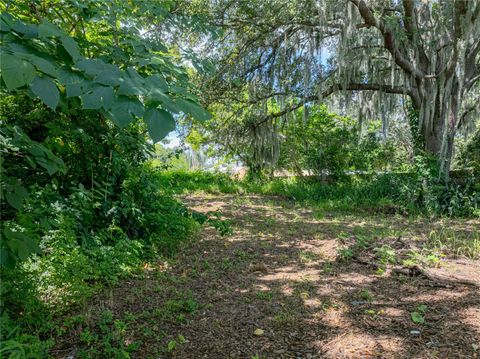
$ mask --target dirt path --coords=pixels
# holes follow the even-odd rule
[[[338,251],[353,238],[389,239],[395,244],[402,238],[417,238],[443,223],[407,223],[399,217],[362,219],[337,215],[319,215],[305,208],[294,207],[285,201],[252,196],[240,198],[223,195],[206,197],[189,197],[184,200],[191,208],[203,212],[219,210],[230,221],[234,232],[223,238],[212,228],[203,230],[198,241],[187,246],[172,263],[146,268],[145,277],[126,282],[111,291],[107,298],[97,298],[93,307],[112,310],[115,318],[130,318],[127,340],[141,342],[140,348],[131,356],[141,358],[303,358],[480,358],[480,297],[478,287],[432,282],[426,278],[397,276],[351,259],[346,251]],[[462,223],[462,230],[476,230],[478,222]],[[417,311],[425,324],[413,323],[411,313]],[[450,228],[455,229],[455,223],[449,223]]]

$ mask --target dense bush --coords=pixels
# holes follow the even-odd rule
[[[127,175],[116,188],[110,186],[106,197],[102,192],[94,193],[80,185],[76,188],[71,188],[69,196],[63,197],[54,185],[29,187],[30,196],[16,217],[3,222],[2,226],[27,234],[39,244],[40,252],[13,268],[2,267],[1,271],[2,281],[2,323],[1,328],[2,350],[9,354],[7,338],[27,352],[32,351],[32,357],[40,356],[39,347],[49,343],[44,341],[51,335],[52,325],[49,319],[51,311],[68,308],[68,304],[78,303],[87,298],[98,285],[112,284],[139,268],[144,261],[154,259],[156,255],[174,253],[181,242],[187,240],[198,229],[198,224],[184,206],[159,190],[156,174],[144,164]]]
[[[197,171],[168,171],[160,174],[162,187],[174,193],[184,193],[197,191],[211,193],[256,193],[286,197],[299,202],[308,202],[313,205],[330,211],[351,211],[366,210],[372,213],[377,212],[396,213],[412,215],[427,214],[457,216],[479,216],[480,198],[478,179],[473,178],[461,184],[451,182],[447,185],[440,185],[429,167],[422,158],[417,158],[414,170],[407,172],[353,175],[346,181],[327,183],[315,176],[305,177],[275,178],[263,181],[235,180],[224,174],[219,174]]]
[[[282,143],[279,167],[288,169],[299,173],[306,170],[318,175],[327,174],[336,179],[345,179],[347,171],[374,171],[385,170],[396,165],[396,158],[399,154],[391,142],[381,140],[379,133],[379,123],[373,122],[362,132],[356,120],[348,117],[342,117],[327,110],[326,106],[316,106],[309,110],[309,116],[303,119],[300,111],[297,120],[287,124],[285,130],[285,139]]]
[[[49,339],[53,333],[52,314],[84,300],[100,285],[111,284],[140,267],[141,263],[157,256],[174,253],[179,244],[191,237],[198,227],[198,222],[186,208],[162,189],[157,172],[147,163],[152,147],[147,141],[138,122],[123,130],[112,127],[104,117],[92,111],[54,112],[37,101],[18,96],[1,99],[2,145],[2,186],[20,187],[17,197],[8,197],[1,203],[2,219],[1,227],[2,235],[1,347],[2,357],[22,352],[27,357],[41,357],[52,343]]]
[[[166,171],[159,174],[159,178],[161,187],[170,192],[175,194],[179,194],[199,191],[203,191],[209,193],[237,193],[243,190],[242,187],[243,182],[236,182],[231,177],[226,174],[201,171],[175,171]]]

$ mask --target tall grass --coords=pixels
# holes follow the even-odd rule
[[[298,202],[306,202],[324,210],[333,211],[360,211],[394,213],[413,215],[444,211],[444,208],[436,208],[435,198],[432,194],[418,179],[411,175],[390,173],[378,175],[351,177],[346,181],[334,183],[325,183],[314,178],[275,178],[271,180],[263,181],[234,180],[227,175],[198,171],[172,171],[159,173],[159,180],[163,187],[175,194],[182,194],[195,192],[214,193],[251,193],[280,196]],[[478,194],[455,202],[457,207],[450,211],[453,215],[478,215]]]

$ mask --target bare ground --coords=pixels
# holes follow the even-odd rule
[[[125,342],[140,342],[140,347],[131,356],[135,358],[303,358],[480,358],[480,290],[480,261],[442,257],[443,264],[431,278],[421,273],[403,274],[390,264],[379,272],[378,263],[368,254],[344,260],[339,256],[339,249],[348,247],[356,237],[373,238],[379,245],[388,244],[401,255],[404,246],[420,247],[431,230],[444,228],[465,233],[473,233],[479,229],[479,221],[413,221],[397,216],[361,217],[318,213],[277,198],[220,195],[216,196],[190,196],[183,200],[194,210],[204,212],[219,210],[231,223],[233,234],[222,238],[212,227],[204,229],[197,240],[187,245],[173,261],[145,266],[144,276],[127,281],[95,297],[85,308],[93,322],[105,308],[111,310],[115,318],[130,318]],[[71,332],[57,348],[57,357],[66,357],[78,343],[79,330]],[[423,324],[412,322],[411,315],[422,304],[426,305]],[[174,349],[167,350],[168,342],[177,341]]]

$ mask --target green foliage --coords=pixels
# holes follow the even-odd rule
[[[1,357],[45,358],[58,329],[53,317],[84,301],[100,286],[113,284],[141,268],[145,262],[172,253],[198,229],[199,223],[185,207],[162,188],[156,171],[147,163],[154,149],[145,133],[157,142],[174,129],[176,120],[186,118],[208,119],[209,114],[201,108],[186,70],[180,64],[182,60],[175,49],[170,50],[158,35],[145,35],[142,30],[151,26],[153,19],[169,25],[171,29],[185,21],[193,25],[186,17],[175,20],[170,11],[172,4],[168,1],[155,5],[139,2],[134,3],[86,1],[57,3],[48,1],[42,3],[19,0],[15,2],[0,2],[1,79],[0,84],[1,205],[1,322],[0,345]],[[105,317],[94,327],[86,329],[81,335],[83,348],[79,357],[129,357],[135,346],[125,344],[125,323]]]
[[[327,174],[334,178],[345,178],[346,171],[353,170],[375,170],[384,169],[394,155],[394,150],[389,142],[381,143],[377,137],[377,131],[375,127],[370,128],[367,133],[362,136],[355,120],[328,112],[326,106],[312,107],[307,118],[303,119],[301,110],[296,116],[295,121],[288,122],[285,132],[286,139],[282,143],[279,166],[300,173],[306,169],[318,175]]]
[[[360,291],[359,296],[360,299],[370,302],[372,302],[374,298],[373,294],[369,290],[363,289],[364,290]]]
[[[191,192],[202,191],[210,193],[233,193],[238,192],[241,188],[240,184],[231,179],[228,175],[199,171],[167,171],[160,174],[159,178],[161,186],[175,194],[179,194]]]
[[[21,340],[25,332],[49,338],[52,333],[48,319],[50,308],[60,308],[83,301],[92,294],[94,288],[104,284],[112,284],[140,269],[145,260],[154,259],[155,255],[174,253],[181,243],[191,237],[198,225],[187,210],[176,201],[158,192],[154,172],[147,168],[133,173],[124,180],[116,195],[108,195],[106,201],[102,192],[97,196],[84,188],[79,188],[67,198],[62,198],[51,186],[44,188],[32,188],[30,198],[26,201],[24,210],[18,214],[17,225],[37,239],[43,255],[29,259],[12,269],[2,268],[2,309],[7,316],[14,319],[18,329],[14,336],[15,340]],[[33,350],[41,343],[34,340],[25,350]],[[96,337],[91,347],[108,346],[99,343],[101,337]],[[2,331],[2,341],[12,334]],[[44,213],[50,214],[46,223]],[[48,298],[47,304],[40,298]]]
[[[174,170],[176,171],[187,170],[189,165],[185,154],[181,148],[174,149],[166,148],[161,145],[163,144],[155,144],[155,153],[150,161],[150,162],[154,168],[162,170]]]
[[[414,206],[426,212],[445,214],[452,216],[467,216],[475,214],[480,204],[480,193],[477,189],[478,185],[478,180],[475,176],[468,178],[459,178],[464,182],[456,183],[453,181],[445,182],[438,172],[438,166],[436,166],[436,160],[422,155],[415,157],[411,175],[402,179],[394,179],[399,190],[396,195],[401,201],[410,203],[410,206]]]
[[[171,113],[184,113],[203,121],[209,117],[208,113],[199,106],[194,95],[187,93],[188,80],[185,70],[177,66],[166,56],[161,59],[153,52],[159,50],[144,41],[141,50],[134,46],[130,50],[128,55],[134,57],[125,63],[125,69],[113,63],[116,59],[112,56],[105,59],[83,57],[76,41],[60,28],[44,19],[40,25],[25,23],[8,12],[1,14],[1,43],[3,48],[1,66],[3,82],[8,92],[17,91],[27,92],[29,88],[33,94],[54,111],[60,103],[62,107],[75,105],[85,109],[98,110],[113,121],[119,128],[124,128],[136,118],[144,118],[153,141],[159,141],[176,126]],[[75,98],[80,98],[81,104],[74,102]],[[85,12],[79,12],[80,16],[86,17]]]
[[[475,172],[476,176],[480,176],[480,128],[475,133],[461,150],[459,156],[458,160],[458,164],[460,168],[472,168]],[[477,189],[480,190],[480,188]]]
[[[479,185],[472,180],[463,185],[451,183],[447,186],[432,186],[437,180],[432,177],[431,170],[420,162],[415,172],[409,172],[351,175],[349,180],[335,183],[326,183],[314,177],[300,177],[276,178],[261,181],[235,180],[224,174],[195,171],[168,171],[159,175],[162,187],[173,193],[203,192],[212,193],[235,193],[240,194],[248,192],[285,197],[300,202],[307,202],[324,211],[339,211],[350,212],[367,211],[367,213],[384,213],[391,214],[395,213],[407,215],[432,214],[455,216],[478,216],[479,200],[479,192],[474,189]]]
[[[139,346],[139,342],[132,342],[128,343],[127,337],[128,331],[128,325],[125,321],[118,319],[114,319],[112,312],[107,310],[103,312],[98,322],[95,327],[87,327],[83,329],[79,336],[82,347],[77,354],[79,358],[103,357],[124,358],[131,358],[131,354],[135,352]]]
[[[445,228],[433,231],[428,236],[428,246],[435,251],[441,251],[441,253],[451,254],[460,257],[465,257],[473,259],[480,259],[480,233],[478,232],[457,233],[451,229]],[[437,263],[436,256],[433,256],[430,261],[433,265]]]
[[[374,248],[374,251],[379,260],[382,266],[383,265],[384,266],[388,264],[395,264],[396,262],[396,255],[394,250],[388,245],[381,245],[383,246]]]
[[[338,252],[340,260],[344,261],[348,261],[354,257],[354,253],[352,249],[348,248],[342,248],[338,250]]]
[[[423,304],[420,304],[416,309],[416,310],[410,313],[412,322],[416,323],[417,324],[425,324],[425,313],[427,309],[427,306]]]

